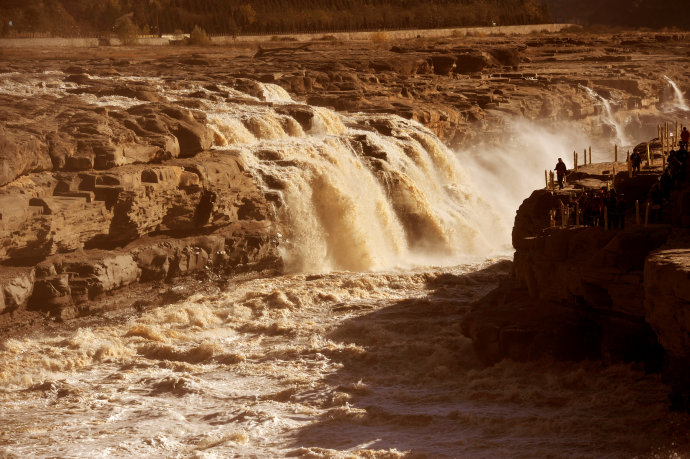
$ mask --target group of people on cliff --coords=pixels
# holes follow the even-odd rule
[[[577,199],[580,209],[582,209],[582,224],[588,226],[605,226],[607,223],[609,228],[623,228],[625,224],[626,203],[624,195],[617,193],[615,189],[607,190],[606,186],[600,189],[587,191],[581,194]]]
[[[671,199],[671,192],[679,188],[687,179],[689,175],[688,170],[690,163],[687,159],[690,155],[688,151],[688,142],[690,139],[690,131],[683,127],[680,138],[679,146],[678,150],[671,150],[666,160],[666,167],[656,183],[651,188],[649,192],[648,199],[650,206],[650,222],[658,222],[662,221],[663,207],[665,203]]]
[[[614,190],[604,186],[598,190],[588,190],[581,193],[552,213],[556,222],[565,220],[562,212],[566,212],[567,224],[579,224],[587,226],[608,226],[608,228],[623,228],[625,224],[626,204],[625,197]],[[671,150],[666,159],[666,167],[656,183],[649,190],[647,200],[649,207],[649,222],[661,222],[663,218],[663,208],[665,203],[670,200],[672,191],[679,188],[690,176],[689,146],[690,140],[690,132],[684,126],[681,132],[678,150]],[[563,189],[564,180],[568,169],[562,159],[559,157],[555,169],[559,189]],[[637,175],[640,171],[643,156],[636,150],[630,157],[633,174]]]
[[[624,195],[617,193],[615,189],[609,189],[602,187],[601,189],[584,191],[578,195],[573,195],[569,202],[565,203],[558,209],[554,213],[554,222],[562,222],[563,216],[562,212],[566,212],[565,221],[566,225],[572,225],[579,224],[585,226],[596,226],[612,228],[624,228],[625,224],[626,202]]]

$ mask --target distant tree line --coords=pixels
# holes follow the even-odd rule
[[[585,0],[545,0],[556,22],[569,22],[586,25],[601,25],[631,27],[645,27],[657,29],[668,27],[675,27],[683,29],[690,29],[690,20],[688,16],[689,0]]]
[[[541,0],[133,0],[1,0],[0,5],[0,35],[38,33],[57,35],[79,35],[112,33],[123,18],[127,18],[144,33],[173,33],[177,31],[190,32],[196,26],[212,34],[293,33],[313,31],[364,30],[394,28],[426,28],[541,23],[550,21],[549,10]]]

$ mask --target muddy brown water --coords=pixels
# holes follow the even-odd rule
[[[5,340],[0,348],[0,423],[0,452],[7,457],[597,457],[684,457],[689,453],[688,416],[668,411],[667,392],[658,375],[648,375],[633,365],[603,366],[598,362],[562,363],[548,361],[525,363],[505,361],[487,369],[478,362],[469,340],[460,335],[459,322],[474,300],[486,293],[507,270],[507,264],[489,262],[451,267],[365,273],[298,274],[236,281],[211,292],[198,293],[178,303],[141,311],[127,310],[67,323],[53,330]]]

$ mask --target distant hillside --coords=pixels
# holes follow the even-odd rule
[[[34,33],[70,34],[109,33],[126,14],[140,29],[154,33],[171,33],[177,30],[189,32],[196,24],[210,33],[268,33],[375,29],[380,28],[418,28],[451,27],[498,24],[506,25],[550,22],[549,12],[542,0],[238,0],[1,0],[0,5],[0,35]]]
[[[686,29],[690,28],[690,3],[686,0],[549,0],[545,0],[555,21],[560,22],[573,22],[588,25],[596,24],[617,26],[658,28],[675,27]]]

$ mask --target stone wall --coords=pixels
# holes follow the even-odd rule
[[[438,29],[419,29],[384,31],[386,39],[407,39],[419,37],[430,38],[438,38],[479,34],[491,34],[522,35],[537,32],[556,32],[572,26],[572,24],[535,24],[531,25],[497,26],[493,27],[465,27]],[[342,41],[372,40],[372,36],[379,32],[337,32],[333,33],[319,33],[264,35],[216,36],[211,39],[213,44],[222,45],[240,42],[264,42],[275,41],[275,36],[294,41],[311,41],[327,35]],[[99,38],[0,38],[0,48],[31,48],[54,47],[95,47],[99,46]],[[164,46],[170,44],[170,40],[166,38],[147,38],[140,38],[138,44],[148,46]],[[119,39],[112,38],[100,44],[120,45]]]

